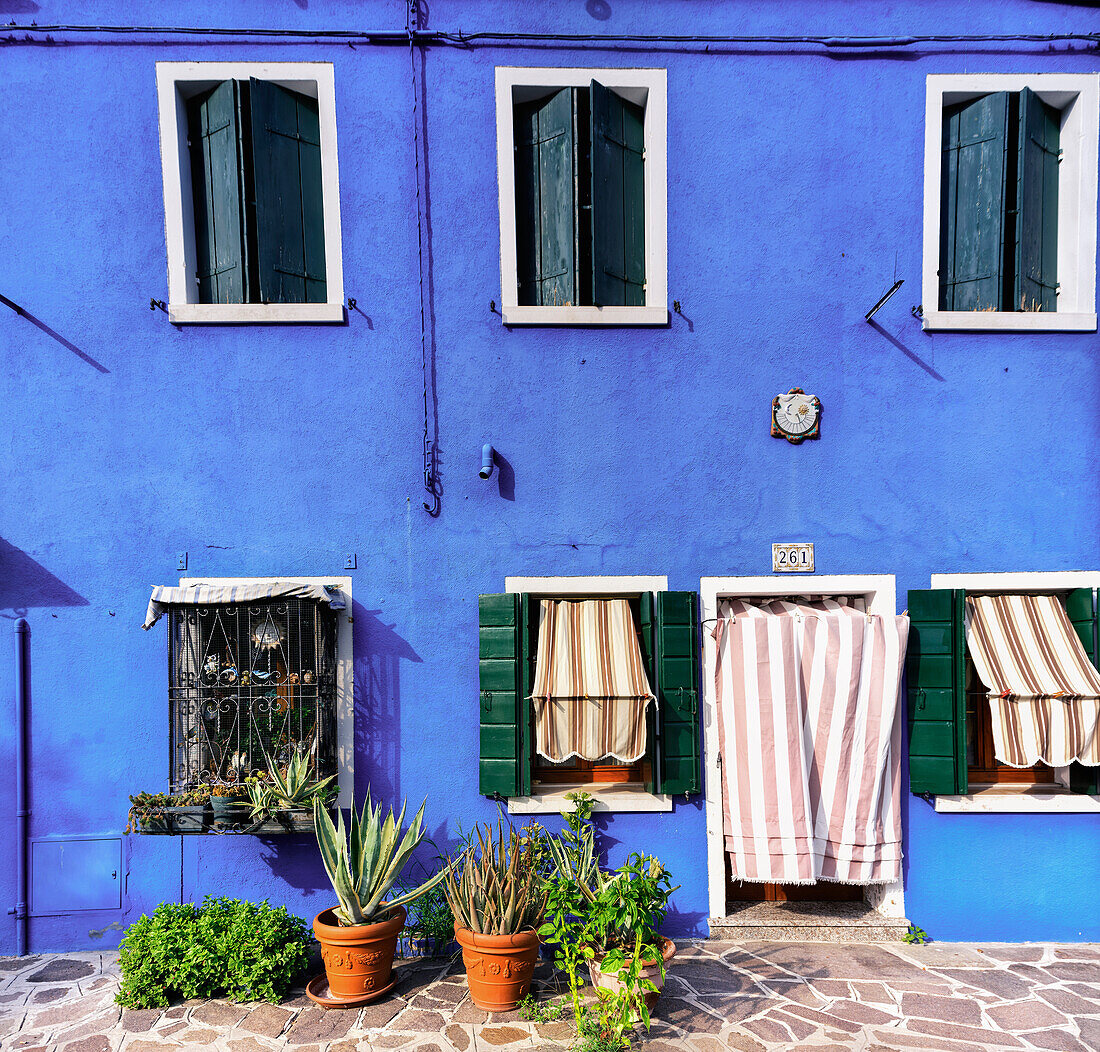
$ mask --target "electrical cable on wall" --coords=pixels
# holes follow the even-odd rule
[[[420,117],[416,32],[419,0],[407,0],[407,15],[406,28],[409,47],[413,105],[413,133],[418,253],[418,280],[423,393],[423,484],[431,500],[422,502],[423,509],[432,517],[438,517],[441,511],[441,491],[436,470],[436,445],[430,427],[435,415],[429,411],[429,388],[433,373],[429,368],[427,317],[425,302],[423,231],[424,224],[422,208],[419,123]]]

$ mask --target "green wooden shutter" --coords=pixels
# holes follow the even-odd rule
[[[198,303],[243,303],[248,299],[242,180],[240,91],[236,81],[229,80],[188,102],[187,107],[194,210]]]
[[[1097,644],[1097,611],[1093,589],[1083,588],[1074,590],[1067,594],[1065,605],[1068,617],[1073,625],[1091,662],[1099,668],[1098,659],[1100,655]],[[1069,775],[1070,787],[1073,792],[1091,794],[1100,794],[1100,770],[1074,762],[1070,767]]]
[[[660,779],[658,791],[668,794],[690,794],[702,791],[699,743],[699,673],[697,597],[695,592],[656,592],[654,632],[654,649],[657,672],[656,692],[659,706],[660,736]]]
[[[1018,311],[1056,311],[1057,266],[1058,185],[1060,121],[1058,112],[1044,103],[1028,88],[1019,93],[1019,140],[1017,186],[1017,233],[1014,299],[1007,309]]]
[[[940,309],[955,311],[1003,310],[1005,196],[1008,166],[1009,92],[999,92],[944,110],[941,202]]]
[[[479,790],[482,794],[510,797],[520,794],[519,771],[521,727],[520,714],[526,710],[522,700],[522,666],[524,651],[521,622],[521,596],[517,594],[488,594],[479,596],[479,639],[480,737]]]
[[[967,793],[965,667],[965,592],[961,590],[909,590],[908,603],[910,621],[907,666],[910,789],[914,793],[953,795]]]
[[[565,88],[546,98],[515,106],[514,117],[517,241],[518,301],[521,305],[575,305],[578,301],[578,280],[576,258],[576,141],[574,89]]]
[[[596,306],[645,305],[644,110],[593,80],[590,87],[591,178],[593,299]]]
[[[251,129],[256,225],[256,252],[260,301],[267,303],[322,302],[327,301],[319,123],[317,101],[272,83],[250,79]]]
[[[639,637],[646,674],[652,688],[657,683],[656,642],[656,609],[655,592],[642,592],[639,601]],[[646,792],[660,793],[662,751],[660,745],[661,725],[657,704],[647,705],[646,718],[647,723],[646,760],[649,766],[649,776],[646,782]]]

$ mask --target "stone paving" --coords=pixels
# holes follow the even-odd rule
[[[673,964],[650,1032],[637,1037],[640,1052],[815,1049],[819,1052],[976,1052],[980,1049],[1069,1051],[1100,1050],[1100,945],[1027,945],[754,943],[711,940],[684,945]],[[299,988],[281,1005],[191,1001],[162,1010],[122,1011],[112,1001],[118,985],[117,956],[108,952],[0,959],[0,1048],[68,1052],[156,1052],[176,1048],[230,1052],[359,1052],[399,1048],[417,1052],[476,1052],[533,1048],[553,1052],[567,1048],[574,1036],[568,1023],[531,1023],[511,1013],[490,1017],[469,1002],[461,961],[417,959],[398,962],[399,982],[390,998],[362,1009],[325,1011],[311,1004]],[[543,963],[535,987],[540,999],[553,996],[557,987]]]

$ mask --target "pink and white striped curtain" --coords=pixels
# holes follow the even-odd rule
[[[758,605],[733,599],[722,603],[713,635],[717,646],[716,682],[725,839],[735,880],[809,885],[820,880],[857,884],[893,882],[901,873],[900,783],[901,727],[898,701],[909,622],[906,616],[885,617],[865,614],[861,604],[841,601],[779,601]]]

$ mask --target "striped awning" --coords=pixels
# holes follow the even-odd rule
[[[1100,765],[1100,735],[1096,732],[1100,707],[1100,675],[1086,654],[1059,598],[1051,595],[967,596],[966,607],[966,632],[968,649],[977,673],[989,693],[995,756],[999,762],[1022,769],[1040,762],[1057,767],[1076,761],[1091,766]]]
[[[653,699],[629,603],[624,599],[600,600],[541,600],[535,679],[531,695],[535,710],[536,751],[551,762],[561,762],[573,757],[594,761],[610,756],[624,763],[632,763],[644,756],[646,745],[646,707]]]
[[[183,605],[196,605],[231,604],[281,598],[296,598],[338,603],[340,599],[329,594],[324,585],[295,582],[276,582],[269,581],[237,584],[207,584],[199,583],[183,586],[154,586],[143,627],[147,630],[153,627],[170,606]]]

